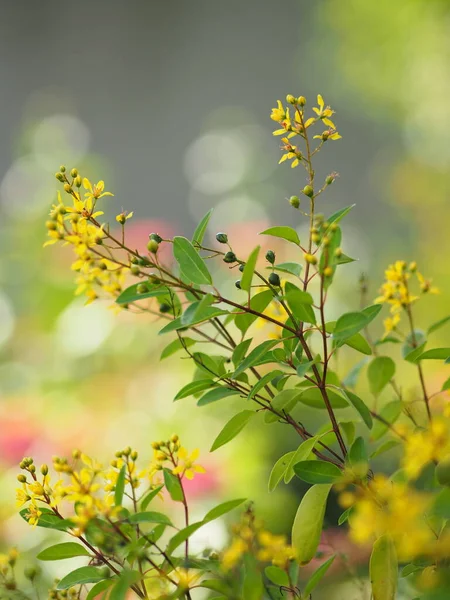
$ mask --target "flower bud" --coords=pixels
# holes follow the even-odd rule
[[[327,130],[322,133],[321,137],[323,141],[327,141],[330,135],[330,132]]]
[[[68,193],[70,194],[72,191],[71,185],[69,183],[65,183],[64,186],[64,190]]]
[[[78,174],[78,170],[75,168],[73,168],[70,173],[71,177],[76,178]]]
[[[286,101],[291,104],[294,105],[298,102],[297,101],[295,97],[293,95],[289,94],[286,97]]]
[[[82,184],[82,178],[79,176],[78,175],[75,179],[74,184],[75,182],[76,187],[80,188]]]
[[[151,253],[156,254],[158,250],[159,246],[158,242],[152,239],[147,243],[147,248]]]
[[[158,450],[160,446],[158,442],[152,442],[152,444],[151,445],[153,449]]]
[[[289,199],[289,203],[295,208],[299,208],[300,204],[300,199],[297,197],[299,196],[291,196]]]
[[[237,289],[241,289],[241,282],[240,280],[236,280],[235,282],[235,286]]]
[[[220,243],[224,244],[228,243],[228,237],[226,233],[220,232],[216,234],[216,240]]]
[[[143,294],[147,293],[148,289],[148,288],[147,284],[143,283],[139,283],[137,286],[136,290],[138,294]]]
[[[58,172],[55,175],[56,179],[60,181],[61,182],[63,182],[64,181],[64,177],[62,173]]]
[[[329,277],[333,274],[333,270],[331,266],[328,266],[324,269],[323,273],[325,277]]]
[[[67,170],[66,169],[65,165],[61,165],[60,168],[60,172],[63,173]]]
[[[310,264],[314,265],[317,264],[317,259],[314,255],[307,253],[305,255],[304,253],[304,258],[307,263]]]
[[[131,274],[135,276],[139,275],[140,273],[140,268],[136,265],[132,265],[130,269]]]
[[[128,456],[131,454],[132,450],[130,446],[127,446],[123,451],[123,455]]]
[[[81,456],[81,451],[78,449],[74,449],[72,452],[72,457],[76,460],[78,460]]]
[[[319,244],[321,239],[319,234],[317,233],[315,233],[311,235],[311,236],[312,241],[316,244]]]
[[[17,480],[21,483],[25,483],[26,481],[26,476],[23,474],[18,474],[17,476]]]
[[[48,465],[44,464],[43,464],[40,469],[42,475],[46,476],[47,475],[49,470]]]
[[[36,567],[32,566],[29,566],[24,569],[24,575],[28,580],[33,581],[36,577],[38,574],[38,570]]]
[[[325,181],[327,185],[331,185],[335,180],[335,177],[331,174],[326,177]]]
[[[306,105],[306,98],[303,96],[301,96],[297,98],[297,103],[302,107]]]
[[[136,461],[138,457],[138,452],[135,450],[133,450],[130,455],[130,457],[132,461]]]
[[[322,240],[322,242],[323,246],[327,247],[328,245],[329,247],[330,241],[329,237],[325,236],[324,236]]]
[[[132,255],[130,259],[130,263],[136,265],[138,264],[138,260],[139,260],[136,256]]]
[[[275,260],[275,254],[272,250],[268,250],[266,253],[265,257],[267,261],[271,264],[274,264]]]
[[[239,267],[239,271],[242,272],[244,271],[245,265],[246,264],[240,264]]]
[[[302,193],[309,197],[313,197],[314,193],[312,186],[308,185],[307,185],[303,188]]]
[[[237,258],[234,252],[230,251],[229,251],[224,255],[223,260],[226,263],[232,263],[236,262]]]
[[[417,263],[414,261],[410,263],[408,269],[409,267],[409,271],[413,273],[417,271]]]
[[[171,442],[173,443],[177,443],[179,440],[179,436],[177,434],[173,434],[170,439]]]
[[[165,303],[161,303],[159,309],[160,313],[167,313],[171,311],[171,307],[169,304]]]
[[[47,229],[51,230],[55,230],[57,229],[57,225],[55,221],[46,221],[46,225]]]
[[[268,279],[269,283],[273,286],[279,287],[280,285],[280,279],[277,273],[273,272],[269,275]]]
[[[163,241],[162,237],[160,236],[156,233],[153,233],[149,234],[149,240],[153,240],[159,244],[160,243]]]
[[[341,248],[339,247],[335,250],[334,254],[336,258],[340,258],[342,256],[343,252]]]

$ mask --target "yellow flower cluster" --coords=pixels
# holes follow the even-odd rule
[[[426,514],[431,502],[430,496],[416,490],[406,483],[393,482],[383,475],[378,474],[363,488],[359,488],[353,492],[345,491],[339,497],[340,504],[345,508],[353,507],[349,517],[350,535],[353,540],[360,544],[366,544],[386,533],[390,535],[395,543],[400,560],[409,560],[415,557],[426,553],[426,549],[434,547],[435,535],[426,518]]]
[[[261,523],[255,519],[252,509],[250,507],[243,515],[240,523],[233,528],[233,536],[230,545],[224,551],[221,557],[221,562],[222,568],[226,571],[233,569],[239,562],[245,553],[251,553],[259,560],[263,562],[269,562],[283,569],[287,569],[291,560],[295,559],[295,551],[292,546],[288,545],[284,535],[275,535],[264,529]]]
[[[450,423],[446,420],[440,417],[435,417],[428,425],[426,429],[419,429],[406,435],[404,446],[404,456],[402,461],[402,465],[407,475],[411,479],[416,479],[420,474],[423,468],[432,461],[437,463],[450,455]]]
[[[430,293],[434,294],[438,293],[438,289],[432,286],[430,280],[424,278],[422,274],[418,272],[416,263],[412,262],[408,265],[404,260],[398,260],[387,268],[385,272],[385,280],[380,289],[380,296],[375,299],[374,303],[386,303],[390,305],[390,310],[391,316],[384,321],[385,331],[385,335],[395,330],[400,322],[400,314],[402,310],[409,310],[410,305],[417,301],[419,297],[411,292],[411,278],[415,276],[419,285],[421,293]]]
[[[331,118],[334,112],[330,107],[325,105],[324,101],[321,95],[317,95],[317,107],[311,108],[317,116],[306,119],[305,112],[306,99],[302,96],[297,98],[289,94],[286,99],[292,107],[284,107],[280,100],[277,101],[277,107],[272,109],[271,119],[278,123],[282,127],[273,132],[274,135],[286,135],[282,139],[283,144],[281,147],[284,153],[279,162],[281,163],[287,160],[292,160],[291,167],[294,168],[300,164],[304,159],[303,155],[300,149],[289,141],[293,137],[298,135],[305,139],[307,129],[312,126],[318,123],[322,123],[328,128],[319,135],[315,135],[313,139],[319,139],[321,145],[328,140],[337,140],[341,138]],[[292,117],[290,113],[291,108],[294,112]]]
[[[76,295],[84,294],[87,298],[87,303],[94,301],[97,297],[100,290],[115,298],[122,290],[125,275],[128,271],[128,266],[114,259],[105,241],[111,236],[104,226],[96,220],[104,212],[96,210],[97,201],[106,196],[113,196],[110,192],[104,191],[105,185],[103,181],[93,184],[86,178],[81,178],[76,169],[72,169],[69,178],[63,165],[55,176],[63,183],[64,192],[72,199],[70,203],[64,203],[60,192],[57,196],[57,203],[53,205],[49,219],[46,224],[49,240],[43,245],[50,245],[59,242],[71,245],[77,258],[72,265],[72,270],[78,273],[76,280],[77,286]],[[122,212],[116,219],[123,226],[126,220],[133,215]],[[83,195],[81,189],[82,185],[86,191]]]
[[[196,463],[199,453],[198,449],[193,450],[190,455],[185,448],[181,446],[178,435],[173,435],[170,440],[166,441],[154,442],[152,446],[154,450],[154,459],[151,468],[152,473],[159,471],[168,463],[173,474],[177,475],[181,478],[185,477],[192,480],[196,473],[206,473],[205,469]]]

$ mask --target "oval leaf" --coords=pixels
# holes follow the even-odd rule
[[[176,236],[173,240],[173,252],[176,260],[184,277],[193,283],[199,285],[212,283],[212,279],[204,261],[199,255],[189,240],[181,236]]]
[[[327,499],[332,485],[314,485],[307,491],[302,500],[297,511],[292,530],[292,544],[295,549],[298,562],[302,565],[309,563],[315,556],[320,540],[325,512]]]
[[[239,434],[255,414],[255,412],[250,410],[245,410],[232,417],[224,427],[215,440],[211,448],[211,452],[217,449],[230,441]]]
[[[284,239],[297,245],[300,246],[300,240],[298,235],[296,231],[290,227],[286,226],[276,226],[267,229],[261,232],[260,231],[260,235],[268,235]]]
[[[90,554],[84,546],[74,542],[66,542],[64,543],[56,544],[42,551],[37,555],[37,559],[44,561],[50,561],[66,559],[79,556],[90,556]]]
[[[370,577],[372,589],[373,600],[394,600],[396,596],[398,577],[398,565],[395,547],[391,539],[388,535],[383,535],[374,543],[370,560]]]
[[[390,357],[384,356],[378,356],[371,361],[368,368],[368,378],[371,392],[375,395],[378,395],[390,381],[394,375],[396,370],[395,363]]]

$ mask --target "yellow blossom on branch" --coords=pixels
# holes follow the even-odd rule
[[[178,460],[176,465],[172,472],[173,474],[182,476],[183,478],[184,476],[188,479],[192,479],[196,473],[205,473],[206,471],[203,467],[195,463],[195,462],[199,455],[199,451],[200,450],[196,449],[189,455],[187,451],[184,447],[180,447],[177,453]]]

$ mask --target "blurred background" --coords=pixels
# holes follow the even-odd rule
[[[431,311],[433,321],[447,314],[449,285],[450,141],[450,3],[446,0],[379,0],[375,3],[362,0],[286,0],[282,3],[257,0],[203,0],[78,2],[69,6],[56,1],[2,3],[0,77],[0,487],[3,499],[0,509],[0,544],[37,548],[40,534],[31,536],[14,511],[15,466],[25,454],[44,462],[77,446],[105,461],[117,449],[131,443],[144,458],[151,455],[150,442],[177,431],[188,448],[200,446],[208,473],[191,491],[199,514],[218,499],[243,496],[254,499],[260,515],[274,531],[288,531],[302,491],[293,485],[268,495],[266,479],[275,460],[298,443],[280,426],[278,436],[267,439],[264,428],[251,431],[212,456],[206,453],[229,410],[229,405],[196,409],[193,398],[173,405],[172,398],[189,379],[192,365],[178,357],[159,362],[160,350],[170,341],[156,336],[158,327],[143,317],[113,314],[108,301],[83,307],[83,300],[74,299],[69,255],[54,247],[43,249],[46,215],[58,189],[54,174],[60,164],[76,167],[93,181],[103,179],[116,196],[104,202],[112,219],[122,208],[135,211],[128,230],[135,246],[145,243],[149,231],[190,236],[197,222],[210,207],[215,207],[209,232],[225,231],[242,254],[258,243],[256,234],[271,223],[292,225],[296,214],[285,199],[305,186],[303,171],[279,165],[279,138],[273,138],[270,108],[288,93],[306,96],[311,106],[318,91],[337,112],[335,121],[344,139],[324,147],[318,172],[338,171],[340,177],[323,199],[324,214],[356,202],[344,225],[344,251],[360,260],[342,269],[341,284],[331,301],[330,313],[358,307],[358,277],[363,270],[369,275],[374,298],[386,263],[399,258],[418,261],[419,267],[443,292],[423,303],[422,316]],[[221,523],[205,534],[208,543],[222,545],[227,535]],[[437,387],[446,375],[439,366],[432,373],[432,387]],[[330,524],[334,523],[340,508],[330,507]]]

